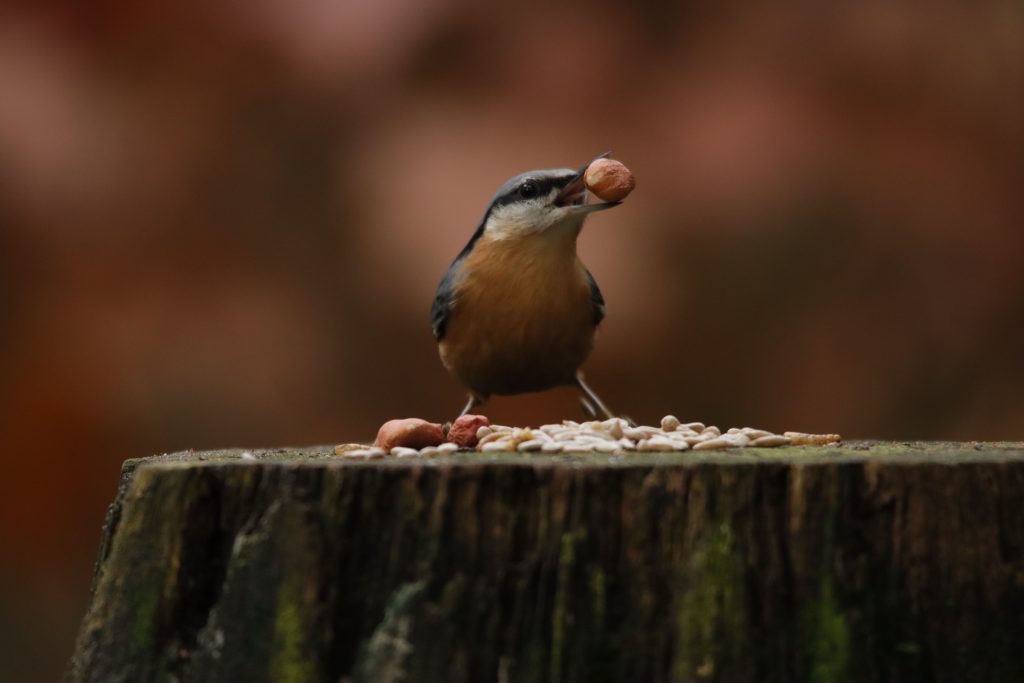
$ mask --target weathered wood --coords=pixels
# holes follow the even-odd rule
[[[434,460],[341,461],[327,449],[263,452],[242,460],[239,452],[173,455],[128,462],[104,532],[91,599],[67,679],[74,682],[237,681],[247,683],[313,681],[1024,681],[1024,444],[857,444],[840,448],[590,457],[458,456]]]

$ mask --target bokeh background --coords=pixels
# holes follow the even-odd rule
[[[1024,437],[1024,5],[1014,0],[974,2],[522,2],[497,5],[456,0],[126,3],[13,0],[0,7],[0,536],[0,681],[55,681],[66,663],[85,604],[100,527],[123,459],[172,450],[334,443],[370,437],[386,418],[415,415],[442,421],[460,409],[464,395],[438,362],[427,316],[434,288],[502,180],[525,169],[578,165],[609,148],[636,173],[639,187],[622,207],[589,219],[579,250],[604,290],[609,312],[587,371],[591,382],[615,409],[647,423],[666,413],[725,425],[838,432],[847,437],[1013,440]],[[532,424],[580,415],[571,391],[494,400],[486,412],[501,422]]]

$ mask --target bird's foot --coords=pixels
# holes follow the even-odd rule
[[[474,409],[484,404],[487,397],[482,397],[474,393],[470,393],[468,401],[459,415],[461,417],[469,413]]]

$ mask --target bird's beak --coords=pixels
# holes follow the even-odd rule
[[[620,201],[590,204],[586,204],[587,191],[584,180],[587,168],[596,160],[608,157],[612,153],[609,151],[597,157],[580,168],[576,175],[564,186],[554,200],[555,206],[569,208],[574,214],[586,214],[618,206]]]

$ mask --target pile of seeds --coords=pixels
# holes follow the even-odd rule
[[[836,434],[810,434],[799,432],[774,433],[766,430],[747,427],[729,429],[724,433],[717,427],[699,422],[681,423],[676,417],[669,415],[662,418],[660,427],[630,425],[626,420],[618,418],[580,423],[568,420],[535,428],[518,428],[499,425],[481,426],[477,431],[478,442],[474,450],[484,452],[516,452],[550,454],[563,453],[600,453],[624,455],[636,452],[700,450],[753,447],[775,447],[787,445],[826,445],[838,443],[841,438]],[[419,449],[397,447],[390,449],[390,455],[402,458],[438,456],[460,450],[453,442]],[[379,458],[388,454],[385,449],[349,444],[335,449],[338,455],[356,458]]]

